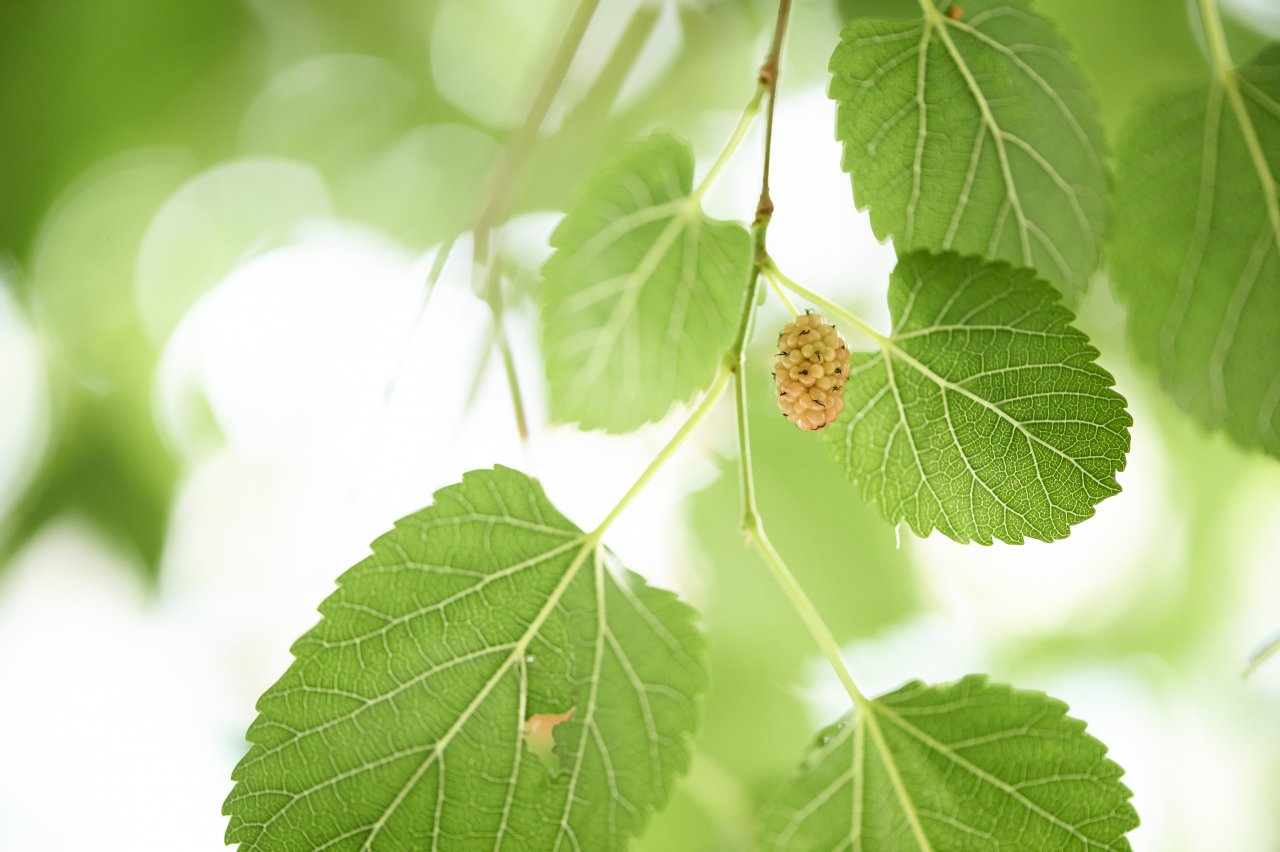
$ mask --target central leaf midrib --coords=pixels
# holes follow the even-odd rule
[[[1280,201],[1277,197],[1276,181],[1272,173],[1251,118],[1244,103],[1237,79],[1240,69],[1232,69],[1218,79],[1226,90],[1251,159],[1252,164],[1262,190],[1276,245],[1280,246]]]
[[[586,710],[573,769],[571,773],[563,811],[560,818],[556,841],[552,852],[558,852],[567,831],[571,833],[569,822],[573,808],[577,803],[575,794],[582,771],[582,764],[585,757],[587,733],[593,728],[600,681],[607,610],[605,602],[603,563],[596,550],[595,567],[595,586],[597,617],[595,650]]]
[[[653,244],[646,252],[634,271],[628,275],[623,291],[600,332],[597,345],[603,349],[603,353],[596,353],[587,360],[587,368],[577,385],[585,389],[594,386],[615,348],[620,331],[626,321],[633,312],[646,283],[650,280],[667,253],[686,230],[696,225],[700,208],[690,196],[678,200],[679,206]]]

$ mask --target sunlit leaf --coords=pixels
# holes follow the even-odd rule
[[[1139,358],[1157,369],[1163,385],[1178,404],[1209,427],[1223,430],[1239,444],[1280,456],[1280,179],[1280,45],[1273,45],[1230,75],[1159,96],[1133,117],[1118,151],[1117,211],[1112,277],[1119,295],[1129,308],[1128,333]]]
[[[295,663],[259,702],[260,715],[247,734],[253,746],[234,772],[237,785],[223,808],[232,818],[226,839],[248,850],[339,848],[546,849],[620,850],[667,798],[674,776],[688,768],[688,738],[697,724],[696,698],[705,686],[701,642],[689,608],[615,565],[611,554],[557,513],[535,481],[508,468],[468,473],[462,483],[436,493],[434,505],[405,519],[373,545],[373,555],[342,576],[338,590],[321,605],[322,621],[294,645]],[[528,719],[556,713],[554,761],[541,760],[524,742]]]
[[[1106,226],[1107,178],[1102,158],[1105,148],[1093,101],[1082,76],[1053,25],[1032,11],[1026,0],[970,0],[959,5],[961,16],[955,20],[926,0],[925,20],[856,20],[846,28],[831,61],[830,96],[838,102],[837,135],[844,144],[843,166],[851,173],[857,206],[869,209],[874,230],[881,239],[892,237],[899,251],[921,248],[976,254],[1035,269],[1072,299],[1081,294],[1098,264]]]
[[[983,676],[970,676],[954,683],[930,686],[914,681],[857,709],[821,734],[802,772],[785,787],[764,814],[764,847],[773,850],[855,849],[863,852],[968,850],[1131,849],[1125,835],[1139,824],[1126,786],[1119,780],[1124,770],[1106,757],[1106,746],[1085,732],[1085,724],[1066,715],[1067,705],[1045,695],[987,683]]]
[[[827,430],[831,447],[854,480],[892,523],[904,519],[919,536],[936,529],[958,541],[1022,543],[1025,536],[1049,541],[1067,536],[1073,525],[1093,515],[1095,504],[1120,490],[1114,475],[1125,466],[1131,419],[1109,373],[1095,363],[1097,353],[1084,334],[1070,325],[1073,315],[1058,303],[1059,294],[1029,271],[975,258],[919,252],[902,257],[890,280],[889,302],[894,328],[877,353],[855,353],[846,390],[846,411]]]
[[[750,236],[740,224],[714,221],[702,213],[698,197],[692,193],[693,157],[686,143],[662,132],[639,141],[598,173],[551,237],[556,252],[543,268],[544,280],[539,295],[543,321],[543,343],[553,419],[618,433],[662,417],[675,402],[687,399],[710,382],[718,361],[733,340],[750,258]]]

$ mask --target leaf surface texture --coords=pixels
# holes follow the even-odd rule
[[[1103,161],[1105,144],[1092,94],[1060,34],[1023,0],[974,0],[963,3],[963,16],[956,21],[931,6],[923,20],[856,20],[845,29],[831,60],[830,96],[838,102],[837,135],[844,145],[843,167],[851,173],[856,205],[869,209],[873,228],[881,240],[891,237],[901,254],[914,249],[948,250],[992,258],[1035,269],[1074,302],[1099,264],[1107,223],[1107,176]]]
[[[658,133],[637,142],[595,176],[551,237],[554,254],[544,266],[539,298],[552,419],[622,433],[662,417],[677,401],[685,401],[710,383],[719,360],[733,341],[750,263],[750,237],[742,225],[707,218],[692,187],[693,158],[688,145],[669,133]]]
[[[941,852],[945,850],[1130,850],[1125,834],[1139,824],[1118,765],[1106,758],[1106,746],[1085,732],[1085,724],[1066,715],[1067,705],[1045,695],[988,683],[982,676],[970,676],[952,684],[932,685],[913,682],[877,699],[824,731],[803,769],[764,811],[764,847],[775,850],[843,849],[858,852]]]
[[[846,389],[846,411],[826,431],[831,447],[851,477],[891,523],[905,520],[919,536],[936,529],[958,541],[1021,543],[1026,536],[1048,541],[1067,536],[1071,526],[1093,515],[1095,504],[1120,490],[1114,474],[1124,467],[1132,421],[1110,375],[1094,362],[1098,354],[1061,304],[1057,292],[1029,271],[975,258],[919,252],[902,257],[891,278],[888,300],[894,328],[877,353],[855,352]]]

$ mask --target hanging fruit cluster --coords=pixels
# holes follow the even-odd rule
[[[814,432],[833,422],[844,409],[843,392],[851,355],[842,337],[819,313],[807,313],[786,324],[779,336],[775,374],[779,406],[784,414],[801,429]]]

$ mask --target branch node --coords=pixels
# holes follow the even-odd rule
[[[774,211],[774,205],[770,195],[767,189],[765,189],[759,199],[756,210],[753,226],[759,226],[768,222]],[[761,262],[758,257],[757,262]]]

